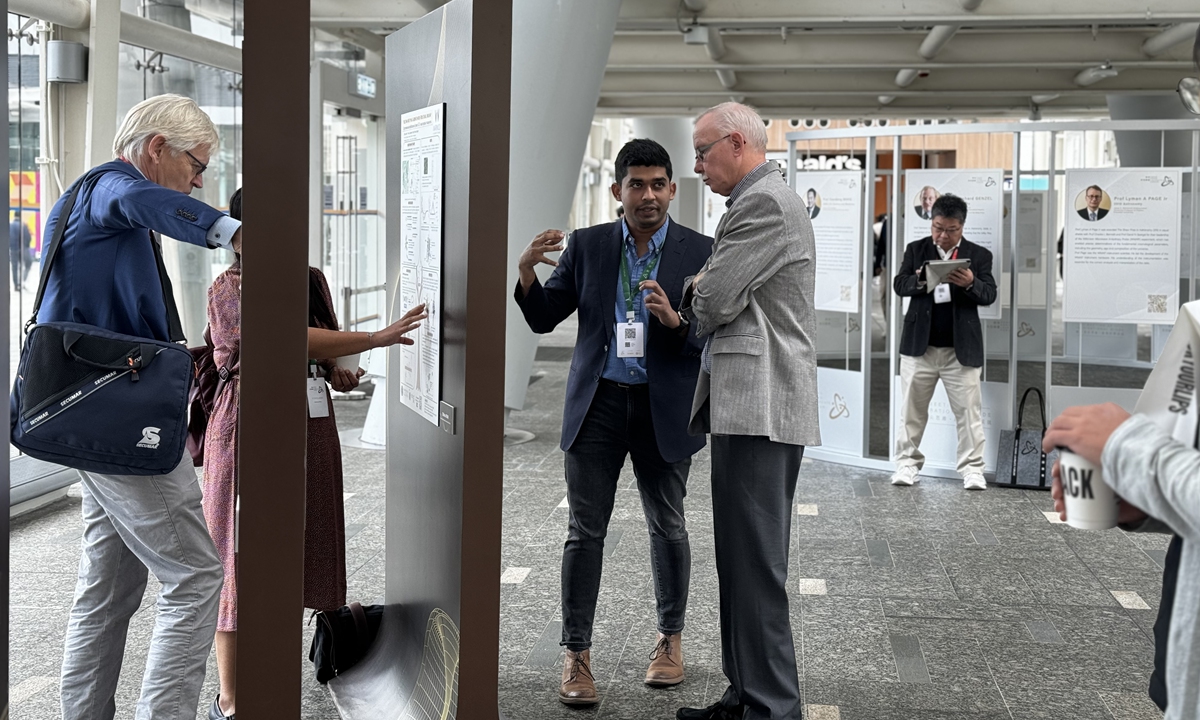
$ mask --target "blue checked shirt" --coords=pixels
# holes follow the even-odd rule
[[[648,264],[660,256],[670,222],[669,217],[660,229],[652,235],[648,252],[642,257],[638,258],[635,239],[630,233],[627,223],[622,219],[622,228],[624,237],[622,262],[627,263],[631,283],[636,283]],[[617,356],[618,338],[614,335],[602,375],[605,379],[626,384],[644,384],[648,382],[644,358],[621,358]],[[644,304],[644,292],[635,291],[633,297],[634,321],[643,324],[643,344],[647,341],[650,314]],[[615,323],[624,323],[628,320],[625,296],[628,289],[622,287],[621,273],[618,268],[617,279],[617,290],[614,315]],[[656,264],[647,279],[656,280],[660,264]]]

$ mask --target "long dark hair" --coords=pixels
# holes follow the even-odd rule
[[[323,295],[322,286],[318,271],[310,267],[309,278],[309,327],[317,327],[329,329],[338,329],[338,324]],[[242,221],[242,189],[238,188],[231,197],[229,203],[229,216],[237,220]]]
[[[337,330],[339,326],[330,306],[326,303],[322,288],[323,284],[320,271],[315,268],[310,267],[309,274],[309,327],[313,327]]]

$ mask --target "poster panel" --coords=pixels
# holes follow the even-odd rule
[[[929,408],[929,418],[920,448],[926,459],[926,466],[953,469],[957,466],[957,430],[954,416],[943,386],[939,381]],[[1009,383],[981,382],[982,404],[982,418],[985,438],[984,455],[985,471],[994,471],[1000,431],[1010,429],[1012,413],[1010,387]],[[901,424],[904,398],[904,386],[897,375],[893,406],[897,425]]]
[[[1064,323],[1065,358],[1079,358],[1081,354],[1084,362],[1093,363],[1103,361],[1119,361],[1124,362],[1137,360],[1137,326],[1132,324],[1112,323]]]
[[[1046,355],[1047,316],[1046,308],[1020,308],[1018,318],[1017,341],[1018,359],[1042,361]],[[1003,308],[1002,318],[983,321],[987,357],[991,359],[1006,359],[1009,355],[1008,350],[1011,337],[1010,313],[1008,308]]]
[[[860,289],[863,206],[863,175],[861,171],[820,171],[799,173],[795,189],[805,202],[813,228],[816,251],[816,281],[814,307],[819,311],[858,313],[860,305]]]
[[[863,413],[865,409],[863,398],[863,378],[861,372],[822,367],[818,367],[819,418],[822,442],[821,449],[861,457],[863,449]]]
[[[1178,313],[1181,203],[1181,172],[1172,168],[1115,168],[1066,171],[1065,207],[1063,319],[1068,322],[1141,323],[1166,323]]]
[[[702,184],[702,233],[710,237],[714,237],[720,220],[727,210],[726,203],[727,198],[719,195],[709,188],[707,184]]]
[[[966,201],[969,210],[962,237],[989,250],[993,258],[992,274],[999,288],[1004,286],[1001,246],[1003,234],[1004,199],[1003,185],[1004,171],[1000,169],[946,169],[934,170],[905,170],[906,203],[905,208],[905,246],[930,235],[931,221],[930,211],[934,202],[943,194],[954,194]],[[1000,319],[1002,304],[999,297],[992,305],[978,308],[980,319]]]
[[[398,319],[399,313],[424,302],[428,317],[413,335],[414,345],[400,345],[401,361],[400,393],[402,402],[434,425],[439,425],[440,379],[440,357],[443,189],[444,177],[444,103],[403,114],[401,120],[401,225],[402,255],[399,288],[400,309],[393,308],[390,320]]]
[[[819,358],[847,357],[858,357],[861,353],[862,331],[858,315],[816,310],[816,345]]]

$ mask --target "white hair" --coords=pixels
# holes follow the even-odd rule
[[[726,102],[708,109],[697,118],[697,122],[707,116],[712,115],[716,129],[722,136],[737,132],[741,133],[751,148],[763,152],[767,150],[767,136],[763,119],[755,110],[746,105],[735,102]]]
[[[176,94],[164,94],[143,100],[128,111],[114,140],[113,150],[116,157],[122,157],[136,165],[142,160],[149,142],[155,135],[164,135],[168,149],[178,154],[198,148],[207,148],[210,152],[215,152],[219,144],[218,132],[213,122],[193,100]]]

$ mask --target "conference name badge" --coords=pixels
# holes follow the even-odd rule
[[[329,416],[328,399],[326,383],[323,378],[317,378],[309,377],[307,382],[308,418],[320,418]]]
[[[627,321],[616,325],[617,353],[619,358],[640,358],[644,356],[644,324],[640,322]]]
[[[937,304],[947,303],[951,301],[951,291],[948,283],[939,283],[934,290],[934,302]]]

